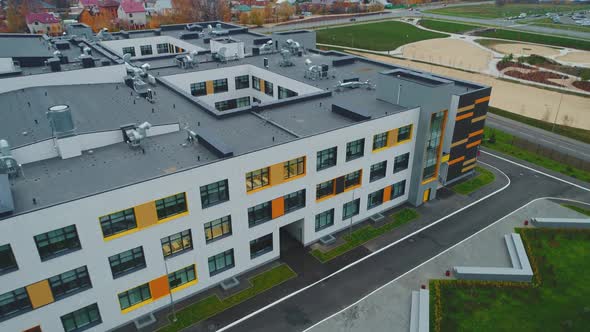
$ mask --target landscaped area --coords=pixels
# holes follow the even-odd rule
[[[561,205],[567,208],[568,208],[585,215],[588,216],[590,216],[590,209],[584,208],[579,207],[579,206],[568,204],[563,204]]]
[[[590,324],[590,306],[588,302],[590,291],[587,280],[590,273],[590,230],[558,230],[535,228],[517,229],[521,235],[535,274],[533,284],[522,283],[465,281],[445,280],[431,280],[430,285],[431,321],[432,331],[438,332],[455,331],[532,331],[587,331]]]
[[[490,171],[481,167],[476,167],[475,171],[476,175],[469,179],[452,186],[452,190],[460,194],[467,195],[479,189],[484,186],[489,184],[493,182],[496,176]]]
[[[496,18],[513,17],[517,16],[521,13],[527,13],[528,15],[537,14],[543,15],[549,12],[554,13],[576,11],[589,9],[590,5],[585,5],[569,4],[565,5],[543,4],[506,4],[502,6],[497,6],[494,4],[484,4],[460,6],[439,8],[438,9],[428,10],[426,12],[443,15],[462,17],[481,18]]]
[[[345,243],[328,251],[324,252],[318,249],[313,250],[311,254],[323,263],[335,258],[367,242],[392,230],[410,222],[418,217],[420,215],[413,209],[409,208],[405,208],[389,217],[390,221],[379,227],[375,227],[372,225],[368,225],[356,230],[350,234],[344,236]]]
[[[462,23],[445,21],[428,19],[421,19],[419,22],[420,25],[426,28],[444,32],[460,34],[469,31],[483,27],[479,25],[466,24]]]
[[[586,32],[590,32],[590,26],[584,26],[572,24],[555,23],[549,18],[544,18],[542,19],[523,22],[524,23],[530,25],[540,26],[550,28],[564,30],[577,31]]]
[[[590,50],[590,40],[582,40],[556,36],[531,33],[512,30],[498,29],[491,31],[486,31],[476,34],[479,36],[504,39],[518,41],[565,47],[583,50]]]
[[[386,51],[393,50],[403,45],[423,40],[448,37],[446,34],[432,32],[420,29],[412,25],[406,23],[395,21],[387,21],[385,22],[373,23],[317,30],[317,41],[318,43],[381,51]]]
[[[282,264],[255,276],[249,280],[252,286],[224,299],[220,299],[217,295],[212,295],[198,302],[189,305],[181,309],[176,314],[178,320],[158,330],[162,332],[179,331],[202,320],[206,319],[255,296],[290,279],[295,277],[296,273],[286,264]]]

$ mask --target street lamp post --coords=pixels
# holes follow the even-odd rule
[[[177,320],[175,309],[175,307],[173,297],[171,292],[169,289],[169,295],[171,303],[172,313],[172,322],[176,322]],[[164,262],[166,274],[166,277],[168,277],[169,273],[168,269],[167,262],[166,258],[164,258]]]
[[[353,234],[352,233],[352,231],[353,219],[354,213],[352,213],[350,217],[349,231],[349,235]],[[352,202],[354,205],[355,195],[355,190],[353,190],[352,195]]]
[[[556,121],[557,121],[563,96],[563,93],[560,94],[560,99],[558,105],[558,106],[554,120],[551,131],[554,132],[554,130],[556,125]]]

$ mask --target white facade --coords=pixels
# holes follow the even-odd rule
[[[120,20],[125,21],[132,25],[142,26],[147,24],[147,16],[145,11],[143,12],[126,13],[122,8],[121,6],[120,6],[117,11],[117,15],[119,19]]]
[[[124,56],[124,48],[128,48],[132,47],[136,55],[131,58],[138,59],[173,53],[197,51],[204,51],[204,49],[195,45],[186,42],[169,36],[157,36],[155,37],[124,39],[105,41],[101,41],[101,45],[109,49],[120,56]],[[165,53],[158,53],[158,44],[168,44],[173,47],[173,51]],[[151,46],[152,54],[148,54],[142,55],[141,46],[147,46]]]

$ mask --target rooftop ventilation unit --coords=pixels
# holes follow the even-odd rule
[[[261,46],[257,48],[254,48],[254,53],[259,55],[270,54],[274,53],[273,41],[271,40],[269,40]]]
[[[303,55],[303,49],[300,44],[300,43],[291,39],[287,39],[283,45],[282,48],[290,51],[292,55],[296,55],[301,56]]]
[[[282,58],[281,59],[279,63],[280,66],[283,67],[288,67],[293,66],[295,65],[291,59],[291,53],[289,50],[285,49],[282,49],[280,53]]]
[[[121,127],[123,134],[124,141],[132,148],[137,148],[141,146],[141,141],[147,137],[147,130],[151,129],[151,125],[149,122],[145,122],[137,126],[134,124],[122,126]]]
[[[325,79],[329,79],[329,78],[334,76],[330,74],[329,67],[330,66],[326,64],[316,65],[312,64],[311,60],[307,59],[306,59],[305,63],[307,66],[304,76],[306,78],[313,80]]]
[[[9,143],[5,139],[0,139],[0,174],[8,174],[9,177],[14,177],[18,176],[19,171],[21,167],[16,160],[12,156]]]
[[[113,36],[108,32],[108,28],[105,27],[105,28],[100,29],[96,36],[99,40],[112,40],[113,38]]]
[[[198,55],[198,51],[194,50],[189,53],[191,54],[183,55],[177,55],[175,59],[175,61],[176,65],[180,68],[186,69],[198,67],[199,61],[197,57]]]
[[[61,138],[75,135],[75,127],[71,111],[68,105],[57,105],[49,108],[49,110],[46,114],[49,121],[55,138]]]
[[[369,90],[375,89],[375,85],[374,85],[369,81],[371,80],[367,80],[363,82],[356,80],[350,80],[346,81],[339,81],[335,88],[336,91],[341,91],[345,89],[354,89],[358,88],[363,87]]]

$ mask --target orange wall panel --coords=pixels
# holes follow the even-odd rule
[[[214,88],[213,81],[206,81],[206,93],[207,95],[215,93],[214,92]]]
[[[33,309],[43,306],[50,303],[54,302],[53,295],[49,285],[48,280],[43,280],[25,287],[29,296]]]
[[[149,286],[153,301],[154,300],[163,297],[169,294],[170,292],[168,280],[168,277],[165,275],[160,277],[149,282]]]
[[[391,200],[391,186],[387,186],[385,189],[384,187],[383,202],[387,202],[387,201]]]
[[[274,186],[284,182],[284,163],[280,163],[270,166],[270,185]]]
[[[273,200],[272,201],[272,219],[274,219],[284,215],[284,197],[280,197]]]
[[[157,223],[158,219],[155,204],[156,203],[152,201],[138,206],[135,206],[134,209],[135,214],[138,228],[143,228],[148,227]]]

